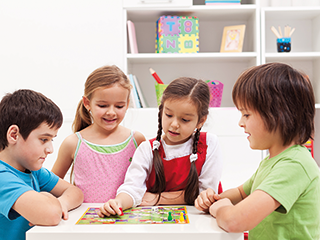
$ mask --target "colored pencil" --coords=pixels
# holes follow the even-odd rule
[[[159,84],[164,84],[160,78],[155,71],[151,68],[149,69],[151,74],[157,82]]]

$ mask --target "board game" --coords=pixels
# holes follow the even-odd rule
[[[123,212],[123,216],[115,215],[108,217],[100,218],[97,213],[99,208],[90,207],[86,211],[82,216],[77,222],[76,224],[185,224],[189,223],[189,220],[186,207],[184,206],[153,206],[149,207],[137,207],[128,209]]]

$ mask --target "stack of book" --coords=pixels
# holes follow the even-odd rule
[[[134,87],[131,89],[130,98],[130,105],[128,106],[135,108],[144,108],[148,107],[147,103],[144,97],[138,81],[135,75],[131,74],[128,75],[128,76],[132,86]]]
[[[241,4],[241,0],[205,0],[205,4],[208,5],[239,5]]]

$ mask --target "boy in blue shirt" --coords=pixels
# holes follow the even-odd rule
[[[61,219],[68,219],[68,211],[77,207],[83,202],[83,195],[80,189],[65,181],[59,178],[51,172],[42,167],[46,157],[53,152],[52,141],[62,124],[63,119],[61,111],[57,105],[40,93],[30,90],[18,90],[13,93],[5,95],[0,103],[0,235],[2,240],[13,239],[17,240],[25,239],[25,233],[34,225],[57,225]]]

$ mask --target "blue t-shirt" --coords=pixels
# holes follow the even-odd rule
[[[12,208],[13,205],[20,196],[25,192],[34,190],[38,192],[43,191],[50,192],[55,186],[58,182],[59,178],[47,169],[43,168],[37,171],[32,171],[28,173],[24,173],[14,168],[8,164],[0,160],[0,232],[1,240],[7,240],[11,239],[20,240],[24,240],[26,231],[30,229],[29,222]]]

